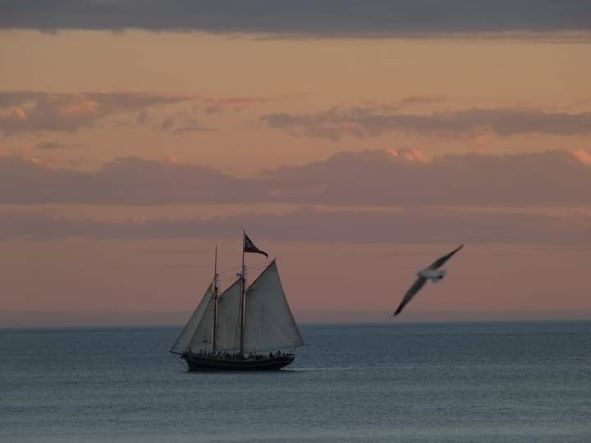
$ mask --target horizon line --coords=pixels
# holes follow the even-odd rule
[[[591,310],[582,310],[494,311],[424,311],[407,313],[405,317],[394,320],[390,318],[390,312],[378,311],[330,310],[306,310],[294,311],[297,324],[306,326],[323,325],[360,325],[383,324],[468,323],[521,322],[565,321],[591,321]],[[87,310],[65,311],[0,310],[0,330],[63,329],[96,328],[182,327],[189,316],[186,311],[147,311]]]

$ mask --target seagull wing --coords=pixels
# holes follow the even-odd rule
[[[419,277],[407,291],[405,294],[403,299],[397,309],[393,315],[394,316],[398,315],[403,309],[412,299],[416,294],[420,291],[427,281],[427,278]]]
[[[448,260],[460,250],[462,249],[464,245],[463,244],[449,253],[439,258],[432,263],[428,268],[428,269],[435,270],[439,268],[445,264]]]

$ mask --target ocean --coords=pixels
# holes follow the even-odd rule
[[[547,322],[429,323],[398,323],[358,325],[302,325],[301,330],[307,345],[298,350],[296,360],[288,370],[272,373],[189,373],[167,352],[181,327],[151,327],[11,330],[0,330],[0,442],[361,442],[378,441],[455,442],[462,441],[485,442],[591,442],[591,321]]]

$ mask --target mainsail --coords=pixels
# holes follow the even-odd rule
[[[201,324],[204,318],[211,310],[210,306],[213,298],[213,285],[210,285],[204,294],[201,301],[195,310],[171,349],[169,352],[181,354],[187,350],[197,329]]]
[[[256,352],[273,351],[285,348],[292,348],[303,344],[303,340],[291,312],[283,290],[275,259],[269,266],[264,270],[248,289],[246,293],[246,310],[244,322],[244,353]]]
[[[240,320],[240,306],[241,284],[241,279],[238,279],[218,297],[218,306],[216,336],[216,351],[233,352],[240,348],[239,324]]]

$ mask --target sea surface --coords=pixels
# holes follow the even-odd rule
[[[237,441],[268,442],[302,441],[319,442],[411,441],[422,442],[494,441],[505,442],[591,442],[591,321],[566,322],[409,324],[301,326],[307,345],[299,350],[291,369],[273,373],[189,373],[167,351],[181,328],[163,327],[135,328],[0,330],[0,442],[233,442]]]

